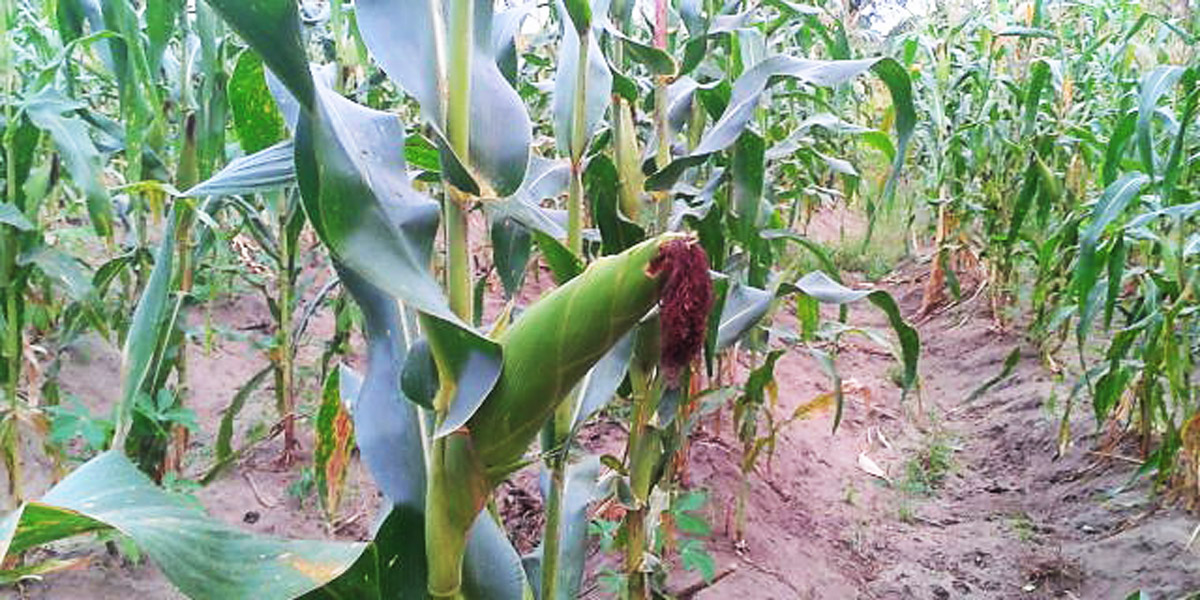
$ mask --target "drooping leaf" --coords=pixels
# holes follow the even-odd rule
[[[500,374],[500,347],[457,318],[451,310],[438,282],[428,268],[439,217],[439,205],[413,189],[404,171],[403,145],[394,142],[406,138],[396,116],[357,105],[323,86],[318,88],[317,110],[301,119],[296,138],[296,164],[305,211],[319,236],[344,270],[351,270],[366,281],[425,314],[423,327],[440,364],[455,373],[454,394],[449,403],[450,414],[438,427],[442,436],[462,425],[474,413]]]
[[[580,81],[579,65],[581,51],[580,34],[574,27],[564,27],[559,48],[553,95],[554,134],[559,151],[564,155],[570,155],[573,148],[584,146],[591,137],[609,105],[613,78],[596,37],[589,27],[587,38],[588,48],[586,53],[587,69],[584,80]],[[583,140],[574,140],[574,118],[577,89],[582,82],[584,87],[585,109]],[[586,4],[589,0],[558,0],[557,6],[561,17],[570,10],[569,6],[564,7],[564,3]]]
[[[192,599],[232,600],[270,598],[283,600],[297,597],[330,581],[348,568],[362,551],[365,544],[327,541],[294,541],[253,535],[217,522],[180,499],[159,489],[118,451],[107,451],[86,463],[49,491],[39,502],[27,502],[0,522],[0,547],[5,555],[14,555],[36,546],[86,532],[114,529],[129,537],[146,553],[179,590]]]
[[[71,300],[80,301],[86,299],[93,289],[90,278],[85,271],[82,263],[68,254],[50,246],[41,246],[21,255],[18,259],[18,264],[28,264],[36,266],[45,276],[64,288]]]
[[[485,203],[484,208],[490,219],[512,218],[531,230],[539,231],[554,239],[562,239],[566,238],[565,221],[565,211],[542,208],[540,204],[543,200],[556,199],[566,191],[570,176],[570,163],[565,160],[554,161],[533,156],[526,174],[526,179],[514,194],[504,199]]]
[[[716,351],[724,350],[740,339],[758,323],[770,308],[772,294],[764,290],[741,284],[734,284],[730,289],[724,302],[717,331]]]
[[[219,424],[215,447],[215,460],[213,465],[201,480],[202,484],[206,485],[215,479],[233,460],[237,455],[233,448],[232,442],[234,431],[234,421],[245,405],[246,401],[251,395],[273,371],[273,367],[269,365],[256,373],[244,384],[236,392],[228,407],[224,410]]]
[[[906,392],[914,387],[917,381],[920,346],[919,336],[915,329],[904,320],[894,299],[890,294],[883,290],[853,290],[840,284],[821,271],[815,271],[805,275],[795,285],[802,292],[822,303],[837,305],[842,305],[866,299],[883,311],[896,335],[900,344],[900,358],[904,369],[903,380],[903,387]]]
[[[1093,207],[1088,225],[1079,235],[1079,252],[1074,277],[1075,296],[1080,316],[1077,331],[1080,347],[1090,326],[1090,315],[1094,314],[1093,305],[1096,282],[1103,261],[1097,257],[1097,249],[1101,236],[1110,224],[1120,216],[1150,178],[1142,173],[1133,172],[1126,174],[1106,188]]]
[[[250,155],[240,157],[233,160],[209,179],[180,194],[186,197],[199,197],[245,195],[274,190],[296,184],[294,140],[288,139]]]
[[[811,85],[834,86],[850,80],[872,69],[889,88],[896,111],[897,152],[892,175],[885,190],[885,197],[890,198],[894,191],[894,182],[904,158],[904,151],[917,122],[912,100],[911,82],[905,69],[891,58],[825,61],[804,59],[778,55],[765,59],[746,72],[735,82],[729,102],[718,121],[705,132],[698,145],[687,155],[675,159],[666,167],[651,176],[646,183],[647,190],[668,190],[687,169],[703,162],[709,154],[725,149],[735,142],[749,123],[763,92],[774,82],[783,77],[791,78]]]
[[[836,281],[840,282],[841,278],[838,274],[838,269],[827,249],[819,243],[791,230],[781,229],[764,229],[758,233],[764,239],[770,240],[779,239],[787,240],[795,243],[806,250],[815,257],[823,269],[827,270],[829,275]]]
[[[100,237],[109,237],[112,233],[113,213],[110,199],[103,180],[103,161],[88,132],[88,127],[82,119],[69,114],[82,107],[52,88],[48,88],[25,100],[22,108],[33,124],[51,136],[69,174],[74,182],[84,193],[90,218],[94,229]]]
[[[532,127],[524,103],[497,66],[492,45],[493,5],[477,1],[474,6],[470,72],[470,149],[468,157],[452,157],[458,166],[443,169],[452,184],[464,190],[478,189],[481,196],[494,199],[511,195],[524,179],[532,136]],[[422,115],[444,141],[448,138],[444,95],[449,75],[442,71],[448,52],[447,30],[449,3],[409,3],[398,0],[362,0],[356,3],[357,24],[368,49],[394,82],[420,104]],[[443,143],[443,152],[451,154],[447,144]],[[469,167],[468,172],[459,168],[464,164]]]
[[[220,15],[261,57],[267,67],[286,87],[301,106],[311,108],[315,101],[315,87],[301,35],[300,18],[297,4],[290,0],[257,0],[251,3],[240,0],[206,0]]]

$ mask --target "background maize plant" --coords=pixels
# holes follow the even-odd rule
[[[1200,570],[1173,507],[1195,508],[1200,479],[1195,387],[1200,241],[1197,194],[1200,12],[1189,2],[848,2],[844,5],[702,0],[0,0],[0,180],[0,380],[5,385],[0,447],[7,484],[0,530],[0,582],[32,598],[88,567],[92,554],[67,540],[89,533],[135,563],[143,555],[187,598],[454,598],[458,599],[881,596],[917,585],[967,596],[1176,594],[1200,591]],[[1083,545],[1105,541],[1028,523],[1032,514],[1077,523],[1101,493],[1155,506],[1104,531],[1154,528],[1140,551],[1183,563],[1096,569]],[[245,525],[272,518],[257,534],[200,507],[239,473],[266,515],[239,507]],[[73,371],[92,347],[121,349],[93,387],[113,396],[107,405],[83,394]],[[884,513],[939,529],[873,543]],[[220,389],[214,362],[236,344],[246,348],[237,385]],[[1035,379],[1044,401],[998,410],[1013,387]],[[291,499],[263,495],[248,466],[260,460]],[[1060,487],[1111,475],[1121,481],[1069,492],[1090,500],[1062,508]],[[997,558],[953,565],[954,544],[982,544]],[[912,503],[956,488],[935,517],[914,516]],[[941,558],[926,561],[899,539],[929,540]],[[977,321],[989,332],[961,349],[958,330]],[[314,496],[318,534],[295,535]],[[853,586],[823,577],[824,559],[842,565]],[[237,305],[261,306],[257,322],[236,326]],[[954,362],[1001,343],[1002,360]],[[905,559],[890,567],[874,553],[890,542]],[[1060,548],[1055,560],[1020,546],[1031,540]],[[804,520],[799,538],[762,523]],[[1030,446],[1068,472],[1045,475]],[[996,527],[1025,514],[1007,543]],[[924,342],[936,366],[918,369]]]

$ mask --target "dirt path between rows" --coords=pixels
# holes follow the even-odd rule
[[[692,440],[687,485],[708,490],[707,516],[715,531],[708,543],[722,578],[711,586],[700,586],[697,575],[679,571],[669,585],[697,599],[1122,598],[1140,588],[1155,598],[1178,598],[1200,589],[1200,545],[1186,547],[1198,520],[1157,504],[1144,483],[1112,495],[1138,468],[1131,461],[1093,455],[1097,439],[1087,399],[1077,399],[1071,422],[1074,442],[1064,457],[1053,460],[1060,416],[1073,380],[1058,381],[1031,355],[1023,355],[1012,375],[971,403],[964,401],[980,384],[1000,373],[1005,357],[1017,346],[1028,349],[1016,335],[995,331],[983,301],[974,301],[944,310],[920,325],[922,390],[903,403],[892,379],[896,361],[885,350],[862,338],[849,338],[837,361],[847,389],[845,418],[835,435],[829,410],[817,411],[781,432],[774,456],[751,478],[745,534],[736,536],[733,512],[740,483],[740,450],[726,411],[720,421],[709,417]],[[278,439],[259,446],[211,486],[192,493],[217,518],[257,532],[291,537],[366,539],[379,499],[368,475],[355,463],[339,529],[328,528],[313,501],[302,503],[289,491],[301,473],[273,468]],[[194,348],[194,403],[203,431],[196,436],[193,469],[202,472],[220,414],[238,387],[266,362],[248,334],[270,320],[264,303],[244,296],[214,307],[213,320],[231,335],[206,353]],[[58,548],[59,556],[92,556],[86,569],[54,574],[22,590],[0,589],[0,598],[76,599],[179,598],[151,563],[131,564],[85,540]],[[118,388],[119,353],[101,342],[79,349],[63,373],[64,387],[98,413],[109,407]],[[805,351],[786,353],[776,368],[779,392],[775,414],[782,417],[829,389],[828,379]],[[920,306],[921,268],[909,264],[885,283],[910,318]],[[252,427],[274,422],[270,389],[262,389],[240,421],[238,440]],[[540,503],[518,479],[500,503],[538,523]],[[329,315],[319,315],[301,356],[314,360],[331,327]],[[887,331],[883,317],[867,305],[850,310],[850,323]],[[599,427],[589,445],[619,445],[619,429]],[[305,373],[303,404],[312,409],[318,382]],[[861,454],[883,470],[888,481],[863,471]],[[785,311],[773,326],[785,330],[795,326]],[[604,597],[592,574],[588,598]],[[1128,459],[1137,452],[1119,446],[1110,452]]]
[[[1200,544],[1187,548],[1198,519],[1157,503],[1144,483],[1115,494],[1137,472],[1136,449],[1119,447],[1101,457],[1093,452],[1098,438],[1087,399],[1077,398],[1070,423],[1074,441],[1062,458],[1053,460],[1061,416],[1073,379],[1060,382],[1040,365],[1036,356],[1024,353],[1012,374],[970,403],[965,400],[979,386],[1001,373],[1006,356],[1015,348],[1029,349],[1018,336],[995,331],[984,302],[968,302],[937,314],[918,326],[922,342],[920,397],[900,403],[900,392],[891,381],[894,360],[871,343],[855,341],[843,347],[837,364],[847,387],[846,416],[834,436],[828,411],[792,425],[781,437],[770,469],[753,478],[746,535],[739,541],[729,527],[720,526],[713,547],[724,579],[694,595],[702,599],[869,598],[1122,598],[1140,589],[1154,598],[1183,598],[1200,590]],[[739,450],[727,421],[719,432],[710,427],[691,446],[691,482],[711,490],[710,520],[727,524],[739,483]],[[788,352],[776,367],[780,393],[776,414],[783,417],[830,387],[827,378],[805,352]],[[911,266],[886,285],[909,316],[920,306],[919,268]],[[849,321],[886,331],[886,321],[868,305],[852,309]],[[862,453],[884,471],[890,481],[868,474],[859,462]],[[683,588],[697,577],[681,577]]]

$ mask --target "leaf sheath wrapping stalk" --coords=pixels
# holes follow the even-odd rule
[[[650,264],[666,241],[680,236],[666,235],[644,242],[618,255],[599,259],[580,275],[536,303],[514,324],[501,341],[503,348],[503,368],[498,382],[482,406],[467,424],[481,463],[491,481],[498,481],[516,465],[544,422],[548,419],[561,399],[614,344],[650,311],[659,298],[659,279],[649,273]]]

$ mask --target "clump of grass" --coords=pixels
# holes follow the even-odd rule
[[[1029,542],[1033,540],[1036,533],[1036,527],[1028,515],[1022,512],[1019,512],[1012,515],[1008,522],[1009,528],[1018,539],[1023,542]]]
[[[905,475],[899,486],[909,496],[929,497],[935,495],[942,487],[955,466],[952,448],[945,434],[934,434],[928,438],[927,442],[905,465]]]

